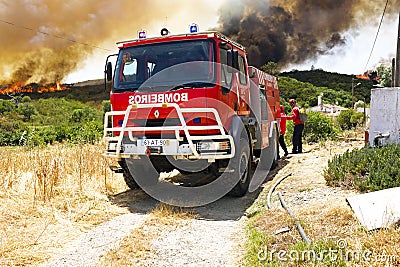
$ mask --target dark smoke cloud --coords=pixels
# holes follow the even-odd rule
[[[206,14],[208,7],[199,2],[196,6],[188,4],[182,5],[182,1],[176,0],[171,0],[167,2],[160,0],[145,0],[141,1],[123,0],[108,1],[104,0],[67,1],[63,0],[0,0],[0,82],[7,83],[15,81],[26,83],[34,82],[47,83],[59,82],[69,74],[79,69],[82,62],[94,52],[99,52],[98,46],[112,51],[99,50],[107,55],[116,52],[115,41],[126,38],[131,40],[144,25],[164,24],[167,16],[177,15],[183,18],[188,14],[198,12]],[[108,45],[104,45],[107,41]]]
[[[356,34],[359,28],[374,21],[378,21],[383,11],[385,1],[380,2],[363,0],[294,0],[290,1],[282,0],[235,0],[237,5],[223,6],[220,11],[220,31],[234,39],[248,48],[249,60],[252,65],[260,66],[270,61],[277,62],[282,67],[292,64],[299,64],[326,54],[332,53],[333,49],[346,45],[345,32],[351,30]],[[387,16],[399,13],[400,0],[391,0],[387,10]]]

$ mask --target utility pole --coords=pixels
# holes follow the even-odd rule
[[[397,45],[396,63],[395,72],[395,80],[394,78],[395,83],[394,86],[396,87],[400,87],[400,12],[399,15],[399,26],[398,30]]]
[[[354,85],[354,78],[352,78],[352,109],[354,109],[354,88],[360,85],[362,84],[360,83],[356,83],[358,84]]]
[[[395,87],[395,82],[396,70],[395,72],[396,66],[396,58],[393,58],[392,61],[392,73],[391,78],[392,76],[391,83],[391,87]]]

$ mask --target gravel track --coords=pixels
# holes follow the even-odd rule
[[[157,226],[157,237],[151,240],[151,256],[143,259],[135,259],[133,266],[233,266],[239,266],[244,251],[242,246],[245,242],[245,211],[254,201],[258,193],[253,193],[241,198],[224,197],[218,201],[205,206],[194,209],[195,219],[188,219],[182,220],[173,227],[161,224]],[[134,229],[147,229],[143,226],[151,218],[149,214],[159,203],[150,197],[145,197],[139,201],[129,202],[123,204],[129,209],[131,213],[118,216],[81,235],[78,239],[65,247],[63,252],[53,257],[40,267],[85,266],[102,266],[99,262],[100,257],[112,249],[119,247],[119,241],[130,234]],[[122,193],[121,199],[127,199]],[[132,194],[130,190],[126,195]],[[151,233],[142,233],[146,235]]]
[[[130,234],[133,229],[140,227],[148,216],[148,215],[130,213],[118,216],[108,221],[101,224],[92,230],[83,234],[75,241],[67,246],[64,252],[54,257],[40,267],[51,267],[55,266],[59,267],[68,266],[79,266],[83,267],[96,266],[100,256],[106,253],[111,249],[116,247],[121,239]]]
[[[196,220],[192,220],[189,224],[174,231],[165,233],[152,243],[155,252],[153,258],[146,260],[146,266],[166,267],[169,266],[240,266],[240,244],[245,241],[244,228],[241,221],[218,221]]]

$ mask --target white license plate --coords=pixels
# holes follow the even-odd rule
[[[142,140],[142,146],[148,146],[152,147],[156,146],[160,147],[161,146],[168,146],[169,144],[169,140],[165,139],[146,139]]]

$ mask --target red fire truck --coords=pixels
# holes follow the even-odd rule
[[[161,37],[147,38],[140,33],[141,38],[117,43],[119,49],[114,70],[108,56],[105,71],[105,78],[112,82],[110,94],[111,111],[105,114],[104,125],[104,138],[107,144],[105,156],[116,158],[127,185],[133,189],[141,187],[148,193],[155,184],[160,183],[160,173],[178,170],[183,177],[194,174],[212,177],[209,183],[220,180],[218,186],[223,187],[223,192],[235,196],[242,196],[247,193],[252,180],[257,175],[257,180],[251,187],[253,191],[266,176],[268,170],[275,165],[278,158],[278,126],[277,119],[280,99],[276,77],[268,74],[248,65],[245,48],[218,32],[195,32],[178,35],[169,35],[165,29]]]

